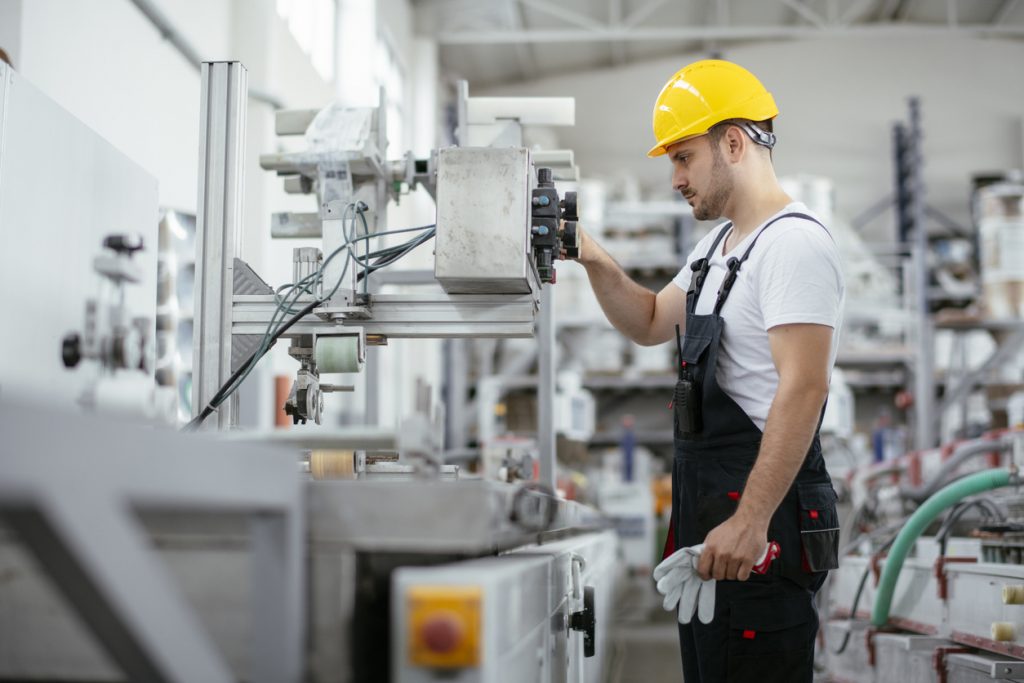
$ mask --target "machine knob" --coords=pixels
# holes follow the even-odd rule
[[[579,234],[577,228],[577,221],[567,221],[564,224],[561,237],[562,246],[565,251],[568,258],[578,258],[580,253],[580,245]]]
[[[538,187],[553,187],[553,173],[551,168],[542,167],[537,169],[538,179]]]
[[[593,586],[584,586],[584,608],[579,612],[571,613],[569,625],[572,630],[581,631],[584,635],[584,657],[592,657],[595,653],[595,636],[596,626],[595,601],[595,590]]]
[[[554,492],[547,486],[535,480],[521,485],[512,498],[509,517],[511,522],[528,531],[538,533],[548,530],[556,520],[558,512],[558,499]]]
[[[81,343],[80,336],[76,333],[70,333],[63,338],[62,345],[62,357],[63,363],[66,368],[74,368],[81,360]]]
[[[103,241],[103,246],[116,252],[130,257],[137,251],[143,250],[144,246],[142,237],[137,235],[132,236],[121,234],[113,234],[105,237]]]
[[[576,221],[578,218],[578,201],[576,192],[566,192],[564,199],[561,201],[561,205],[563,212],[563,219]]]

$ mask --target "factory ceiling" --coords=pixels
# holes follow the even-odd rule
[[[1024,41],[1024,0],[414,0],[418,33],[437,37],[443,71],[482,87],[531,80],[540,76],[620,65],[684,52],[704,52],[710,56],[739,43],[774,41],[826,36],[838,39],[875,34],[918,36],[970,35]]]

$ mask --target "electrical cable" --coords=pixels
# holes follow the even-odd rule
[[[920,504],[929,498],[948,483],[951,475],[960,465],[969,460],[978,456],[1004,452],[1011,447],[1011,443],[1008,439],[982,438],[963,443],[958,446],[929,481],[917,487],[902,487],[900,492],[903,497]],[[953,479],[954,481],[967,475],[962,475]]]
[[[872,566],[872,561],[870,558],[859,581],[853,600],[850,612],[850,622],[855,619],[857,610],[867,579],[871,572]],[[842,642],[837,649],[831,651],[832,655],[837,656],[842,654],[848,646],[852,631],[847,629]],[[898,532],[894,534],[872,554],[872,559],[879,556],[893,544],[898,536]]]
[[[984,497],[961,502],[954,506],[941,525],[935,536],[940,548],[939,553],[940,557],[945,556],[948,540],[954,526],[967,511],[974,507],[980,508],[985,520],[993,519],[1004,522],[1005,516],[999,508],[998,504],[989,497]]]
[[[980,508],[988,515],[1002,519],[1006,519],[997,503],[989,497],[983,497],[959,503],[951,509],[936,535],[940,545],[940,556],[945,556],[946,542],[953,526],[968,509],[976,506]],[[871,571],[871,561],[862,574],[855,593],[850,613],[851,620],[855,617],[866,581]],[[878,556],[892,545],[898,536],[898,531],[904,526],[905,520],[886,529],[891,531],[893,526],[897,530],[897,534],[892,535],[873,555]],[[832,654],[839,655],[843,653],[848,645],[851,632],[847,631],[841,644]]]
[[[384,258],[377,263],[369,265],[366,274],[391,264],[431,238],[436,232],[436,225],[394,230],[356,236],[349,239],[346,232],[346,242],[333,251],[316,271],[295,283],[283,285],[276,290],[274,294],[277,305],[258,348],[229,378],[196,417],[183,427],[181,431],[193,431],[233,393],[249,375],[259,361],[285,332],[320,305],[330,300],[343,282],[348,269],[348,258],[337,282],[327,295],[316,298],[303,307],[296,310],[295,305],[303,293],[311,293],[316,285],[322,283],[324,271],[333,258],[343,250],[348,250],[350,258],[360,264],[359,258],[353,253],[352,245],[359,241],[366,241],[369,255],[369,238],[419,231],[428,231],[405,243],[382,250]],[[279,317],[293,312],[291,318],[274,329]],[[366,220],[358,206],[357,211],[366,227]],[[287,289],[293,290],[283,297],[279,294]],[[346,208],[346,214],[354,204]]]

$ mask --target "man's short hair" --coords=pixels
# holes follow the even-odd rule
[[[716,143],[721,140],[730,125],[737,125],[742,122],[746,122],[746,119],[729,119],[716,124],[709,129],[708,133],[712,141]],[[773,119],[767,119],[762,121],[750,121],[756,126],[762,130],[769,133],[773,132]]]
[[[761,121],[751,121],[744,119],[729,119],[716,124],[709,129],[708,133],[711,144],[716,145],[720,142],[730,125],[739,126],[749,138],[754,134],[745,130],[740,124],[746,123],[752,124],[761,130],[769,134],[773,134],[773,119],[768,119]],[[763,148],[771,155],[772,148],[759,142],[756,147]],[[774,145],[774,136],[772,135],[771,145]]]
[[[13,64],[10,59],[7,53],[0,47],[0,61],[5,62],[13,68]]]

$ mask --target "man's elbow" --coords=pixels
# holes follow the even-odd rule
[[[652,323],[646,330],[643,330],[634,335],[629,335],[632,341],[638,345],[647,347],[660,345],[669,341],[674,333],[667,334],[660,330]]]
[[[636,336],[631,339],[636,344],[640,346],[648,347],[657,345],[662,342],[654,338],[654,336],[648,332]]]
[[[787,398],[810,402],[817,404],[823,404],[829,395],[829,382],[827,378],[805,377],[781,379],[778,390],[779,394]]]

